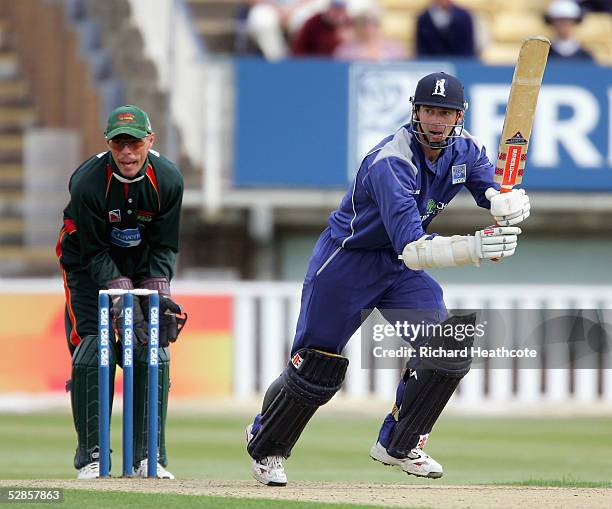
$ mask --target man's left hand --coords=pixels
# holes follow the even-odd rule
[[[151,290],[157,290],[159,294],[159,346],[166,347],[172,342],[176,341],[186,322],[187,318],[187,314],[183,312],[182,307],[171,299],[170,292],[170,285],[168,280],[163,277],[154,277],[143,280],[140,284],[139,287]],[[141,297],[141,303],[145,317],[148,321],[149,311],[149,297]]]
[[[530,213],[530,200],[524,189],[512,189],[512,191],[506,193],[502,193],[492,188],[488,188],[484,195],[491,201],[491,207],[490,211],[498,226],[512,226],[520,223],[529,217]]]
[[[170,342],[175,342],[186,322],[187,316],[180,305],[173,301],[170,297],[160,296],[160,325],[159,342],[161,347],[167,347]]]
[[[183,312],[182,307],[167,296],[160,295],[159,300],[159,347],[167,347],[171,343],[176,341],[186,322],[187,318],[187,314]],[[139,298],[146,319],[148,324],[149,312],[149,296]]]

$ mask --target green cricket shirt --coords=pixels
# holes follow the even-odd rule
[[[151,149],[147,160],[135,179],[127,179],[120,174],[110,152],[100,153],[84,162],[72,175],[69,182],[70,200],[64,211],[63,224],[57,246],[57,253],[63,269],[68,271],[85,267],[91,277],[100,287],[104,287],[108,281],[121,276],[128,277],[135,282],[148,277],[165,277],[170,281],[173,276],[178,245],[180,216],[183,191],[183,178],[178,168],[170,161]]]

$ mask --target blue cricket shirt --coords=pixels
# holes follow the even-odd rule
[[[464,185],[470,191],[478,205],[490,209],[490,203],[484,193],[489,187],[500,188],[494,181],[494,165],[489,161],[484,146],[465,130],[455,143],[443,150],[434,164],[427,159],[411,125],[404,125],[394,134],[385,138],[365,156],[353,182],[336,210],[329,217],[332,238],[346,249],[383,249],[391,247],[399,254],[407,244],[421,238],[430,222],[456,195]]]

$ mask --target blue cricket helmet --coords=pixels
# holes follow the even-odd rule
[[[467,109],[468,105],[465,99],[463,86],[457,78],[449,74],[442,72],[436,72],[423,77],[418,83],[414,95],[411,99],[413,106],[423,105],[454,109],[464,111]]]

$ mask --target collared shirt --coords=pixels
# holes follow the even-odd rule
[[[64,211],[63,224],[56,252],[65,271],[84,268],[101,287],[108,281],[123,276],[136,280],[151,277],[164,277],[169,280],[173,277],[176,254],[178,250],[179,225],[183,191],[183,179],[177,167],[158,153],[151,150],[143,167],[135,178],[127,179],[121,175],[115,164],[110,152],[103,152],[85,161],[72,175],[69,183],[70,201]]]
[[[455,143],[444,149],[435,163],[428,160],[410,125],[405,125],[394,134],[384,139],[366,155],[361,164],[354,181],[342,200],[338,209],[330,215],[329,222],[333,238],[345,248],[362,249],[378,249],[393,248],[397,253],[401,253],[405,245],[422,237],[433,218],[442,211],[464,186],[471,192],[478,205],[490,209],[490,203],[484,193],[489,187],[500,188],[494,181],[494,165],[489,161],[484,146],[465,130]]]

